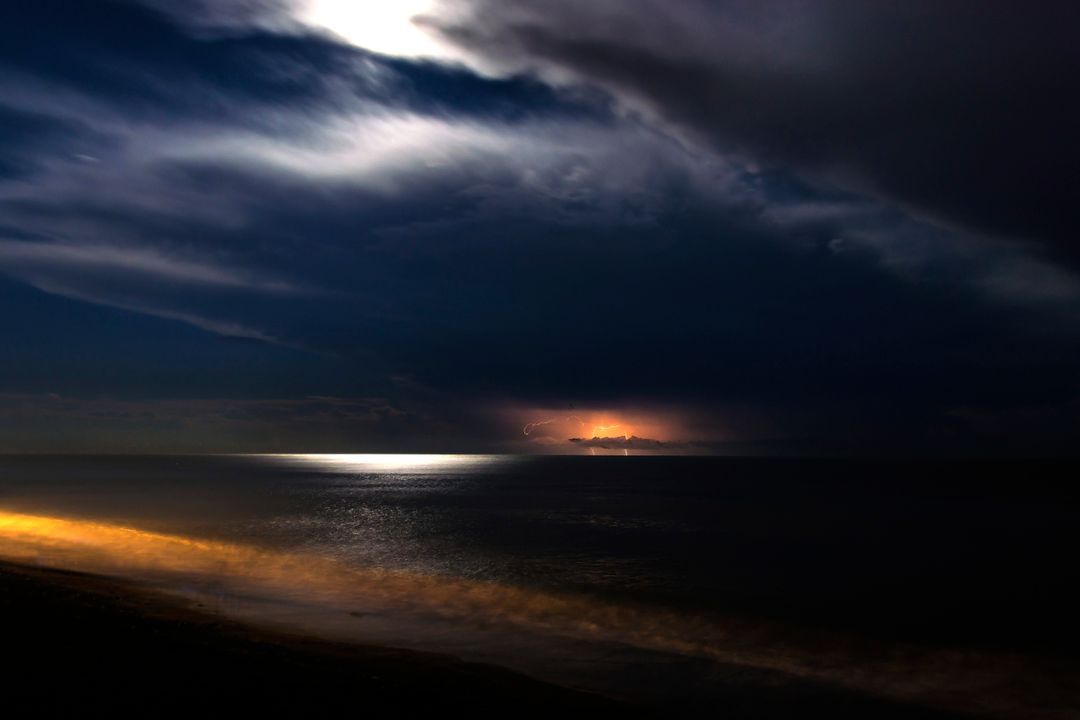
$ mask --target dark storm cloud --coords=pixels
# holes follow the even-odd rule
[[[569,438],[569,442],[579,447],[603,449],[650,450],[688,450],[698,446],[692,443],[678,442],[666,442],[654,439],[637,437],[638,436],[620,437]]]
[[[456,65],[375,55],[265,11],[288,3],[41,2],[0,11],[0,298],[6,310],[9,347],[0,356],[0,426],[46,448],[51,426],[65,429],[55,442],[128,448],[185,449],[499,449],[520,441],[520,423],[501,423],[492,406],[677,407],[699,420],[693,437],[721,436],[753,452],[795,447],[799,452],[1063,451],[1076,424],[1079,287],[1068,268],[996,234],[1064,246],[1052,232],[1010,227],[1035,212],[1034,188],[970,214],[1008,172],[966,167],[974,143],[999,138],[1005,111],[981,69],[1007,46],[965,48],[977,61],[950,98],[924,61],[900,53],[901,18],[884,23],[883,10],[816,5],[778,6],[632,2],[546,5],[542,15],[514,3],[495,4],[460,38],[494,76]],[[1051,119],[1017,119],[1049,131],[992,149],[1015,172],[1022,154],[1058,132]],[[985,96],[984,120],[954,146],[944,140],[968,112],[954,99]],[[963,176],[970,183],[922,198],[917,177],[930,163],[925,187]],[[875,23],[883,23],[881,47],[852,37]],[[1003,78],[1030,77],[1008,63]],[[1014,90],[1025,97],[1042,92],[1037,84]]]
[[[701,2],[697,0],[532,4],[480,0],[468,20],[454,25],[427,20],[470,50],[500,66],[555,68],[601,86],[724,152],[741,154],[758,162],[797,168],[807,175],[902,203],[937,219],[982,233],[1031,241],[1075,265],[1080,259],[1077,170],[1080,148],[1073,135],[1080,122],[1080,44],[1077,40],[1080,12],[1074,3],[825,1]]]

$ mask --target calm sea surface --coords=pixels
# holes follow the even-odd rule
[[[978,696],[1004,677],[1026,672],[1073,675],[1080,603],[1080,487],[1076,465],[1037,463],[812,461],[653,457],[357,456],[298,455],[143,457],[0,457],[0,557],[133,577],[242,618],[353,640],[448,652],[515,667],[557,681],[633,696],[675,691],[706,694],[719,668],[750,668],[946,705],[935,682]],[[1037,686],[1004,694],[999,702],[1020,706],[1049,691]]]

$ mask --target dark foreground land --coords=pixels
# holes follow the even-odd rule
[[[687,715],[734,718],[942,718],[946,715],[756,671],[732,669],[717,673],[727,700],[704,707],[682,703],[676,697],[663,709],[636,706],[548,684],[496,667],[463,662],[447,656],[373,647],[352,646],[260,630],[202,612],[132,584],[90,575],[0,563],[0,627],[6,668],[0,676],[4,714],[8,717],[109,715],[125,717],[293,715],[314,718],[343,713],[354,717],[413,716],[436,711],[469,716],[550,717],[665,717]]]
[[[85,574],[0,564],[0,628],[7,668],[1,676],[4,708],[34,713],[97,715],[97,711],[144,717],[183,712],[204,715],[296,712],[298,718],[347,711],[351,716],[378,716],[390,711],[460,710],[485,715],[516,707],[531,715],[569,711],[591,714],[618,709],[616,702],[537,681],[496,667],[468,663],[446,656],[372,647],[358,647],[259,630],[187,607],[184,603],[120,581]]]

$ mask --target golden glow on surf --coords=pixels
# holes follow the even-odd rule
[[[299,579],[306,576],[305,563],[290,555],[273,554],[240,545],[147,531],[117,524],[6,512],[0,512],[0,554],[11,559],[41,561],[45,564],[93,572],[125,574],[129,571],[209,575],[233,572],[245,568],[251,577],[266,580],[292,573]]]
[[[932,654],[920,649],[920,663],[894,667],[889,661],[858,655],[842,658],[844,643],[834,641],[828,663],[823,663],[819,650],[786,643],[782,633],[758,623],[747,630],[680,613],[623,606],[580,595],[556,594],[498,583],[379,568],[360,567],[311,553],[273,551],[254,546],[144,530],[120,524],[20,513],[0,510],[0,559],[149,581],[166,591],[208,585],[216,595],[255,596],[270,601],[317,606],[325,616],[346,618],[359,614],[386,617],[394,615],[446,622],[449,627],[495,628],[502,638],[509,631],[612,643],[715,660],[719,662],[775,670],[906,699],[921,696],[940,699],[942,692],[978,695],[1019,671],[1007,658],[997,660],[997,673],[957,674],[965,659],[945,653]],[[226,607],[218,608],[246,620],[259,619],[258,612]]]
[[[0,558],[49,566],[147,580],[169,587],[203,583],[241,595],[255,595],[324,606],[329,613],[337,609],[384,615],[391,613],[415,614],[479,626],[498,623],[528,631],[592,638],[603,637],[613,633],[636,644],[698,654],[703,628],[677,634],[670,632],[687,621],[675,615],[653,613],[646,617],[635,611],[584,598],[547,593],[495,583],[398,570],[356,566],[314,553],[276,551],[247,545],[149,531],[118,524],[0,511]]]

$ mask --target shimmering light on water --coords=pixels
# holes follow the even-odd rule
[[[923,655],[921,667],[873,667],[858,659],[834,652],[825,666],[814,652],[761,635],[760,627],[751,636],[713,622],[676,613],[622,606],[577,596],[538,591],[495,583],[393,570],[358,567],[310,553],[272,551],[248,545],[198,539],[105,523],[0,511],[0,558],[152,581],[164,590],[199,596],[198,587],[204,587],[202,599],[241,619],[292,623],[315,633],[429,649],[440,642],[484,658],[529,669],[526,648],[534,652],[543,644],[569,643],[569,647],[596,646],[602,655],[624,647],[773,670],[855,687],[871,683],[877,693],[899,697],[910,697],[912,684],[923,685],[932,697],[940,683],[971,683],[964,691],[976,694],[984,682],[996,682],[999,674],[962,678],[944,669],[955,664],[955,657]],[[358,618],[365,619],[362,632],[344,629]],[[576,661],[564,647],[563,663]],[[234,602],[220,600],[228,594],[240,599]],[[548,669],[552,677],[559,677],[559,669]]]
[[[639,647],[709,656],[718,652],[703,642],[708,627],[670,613],[639,611],[583,598],[487,582],[375,567],[362,567],[313,553],[276,551],[239,543],[211,541],[108,523],[0,511],[0,557],[22,561],[152,581],[165,589],[209,587],[219,597],[225,594],[259,599],[262,608],[274,603],[301,605],[309,622],[321,615],[339,618],[346,613],[395,618],[399,625],[411,619],[441,633],[483,632],[497,625],[504,636],[507,632],[552,634],[582,640],[627,642]]]
[[[511,458],[493,455],[436,454],[275,454],[261,456],[283,460],[309,464],[318,469],[335,472],[392,472],[423,471],[439,471],[472,467],[494,463],[500,460],[507,461]]]
[[[230,456],[0,458],[0,559],[125,577],[192,599],[232,617],[350,641],[453,653],[468,659],[501,664],[550,680],[619,693],[651,692],[635,672],[669,672],[652,690],[705,688],[723,664],[772,670],[935,705],[985,696],[1025,718],[1045,694],[1035,687],[1012,699],[1008,678],[1044,678],[1027,657],[887,645],[821,628],[803,636],[783,621],[740,614],[739,598],[765,597],[774,585],[796,615],[822,594],[865,619],[877,610],[861,584],[901,576],[927,553],[951,559],[949,576],[964,572],[969,545],[955,546],[955,523],[970,516],[943,507],[972,512],[972,498],[984,498],[986,507],[974,506],[985,529],[971,528],[988,558],[1009,558],[994,548],[1033,537],[1027,548],[1045,553],[1057,548],[1033,531],[1008,536],[1010,528],[1056,528],[1063,541],[1075,537],[1069,510],[1047,500],[999,508],[995,495],[950,494],[943,469],[933,482],[914,482],[906,468],[874,465],[873,472],[895,472],[891,483],[865,481],[861,466],[810,466],[677,458],[637,458],[609,463],[580,458],[529,458],[483,455],[295,455]],[[933,599],[948,598],[948,578],[931,575],[918,581],[933,584]],[[893,603],[883,610],[911,614],[912,607]]]

